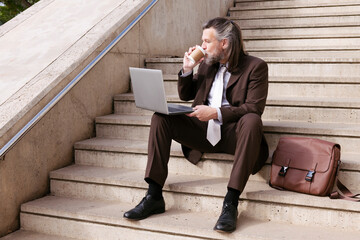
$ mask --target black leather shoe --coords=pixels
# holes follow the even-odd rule
[[[163,198],[159,200],[154,199],[151,195],[147,194],[137,206],[129,211],[124,213],[124,217],[131,220],[141,220],[146,218],[154,214],[158,214],[166,212],[165,211],[165,203]]]
[[[214,230],[221,232],[232,232],[236,229],[236,225],[238,213],[237,207],[232,204],[224,202],[222,212],[214,228]]]

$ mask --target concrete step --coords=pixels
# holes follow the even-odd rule
[[[320,64],[329,63],[340,63],[344,64],[359,63],[360,61],[359,57],[360,55],[360,51],[356,50],[325,50],[327,51],[319,50],[321,51],[314,50],[310,51],[306,50],[296,51],[287,50],[275,51],[270,50],[262,51],[256,51],[256,49],[251,50],[247,50],[249,54],[264,59],[266,59],[268,63],[279,63],[282,61],[285,63],[293,62],[302,63],[311,62]]]
[[[297,104],[302,101],[301,100],[295,103],[288,102],[284,101],[269,101],[262,116],[265,121],[293,121],[315,123],[335,123],[340,124],[344,123],[353,124],[358,124],[360,121],[360,107],[355,108],[329,107],[318,106],[322,103],[316,103],[313,105],[310,99],[307,103],[307,98],[303,98],[304,103],[305,104],[301,106]],[[323,99],[318,99],[319,102]]]
[[[243,216],[255,218],[261,220],[280,221],[294,224],[333,227],[339,229],[359,231],[360,228],[356,221],[360,216],[360,210],[357,202],[331,200],[327,197],[319,197],[287,191],[281,191],[273,189],[266,183],[254,181],[249,181],[242,195],[239,208]],[[143,179],[144,171],[86,166],[73,165],[50,173],[51,181],[51,191],[53,195],[64,197],[94,200],[118,201],[128,203],[137,204],[145,194],[148,185]],[[196,212],[208,212],[216,215],[220,212],[224,195],[225,195],[228,178],[216,178],[207,176],[179,175],[170,174],[163,189],[168,209]],[[318,218],[312,217],[315,211]],[[273,213],[278,211],[279,215]],[[293,214],[285,214],[290,212]]]
[[[344,99],[345,98],[354,99],[359,98],[360,88],[360,84],[341,84],[337,83],[333,84],[328,83],[324,84],[312,83],[297,83],[299,84],[291,83],[271,83],[269,85],[268,94],[269,98],[274,97],[286,97],[301,98],[299,97],[310,98],[316,96],[323,99],[324,98]]]
[[[275,3],[272,7],[266,6],[259,6],[259,4],[252,6],[249,4],[241,6],[233,7],[229,9],[230,16],[237,17],[242,20],[252,19],[271,18],[281,18],[304,17],[329,16],[337,16],[341,17],[346,16],[351,16],[358,15],[360,11],[360,4],[358,3],[345,6],[345,5],[320,6],[316,1],[316,7],[314,4],[309,6],[305,6],[297,5],[296,7],[288,5],[279,6],[281,5],[275,6]]]
[[[315,51],[322,50],[320,51],[333,50],[359,50],[360,44],[360,38],[327,38],[317,39],[312,39],[274,39],[266,40],[268,39],[260,40],[244,40],[244,43],[248,51],[295,51]]]
[[[247,40],[270,39],[307,39],[312,38],[310,39],[319,38],[317,39],[324,38],[339,38],[356,37],[360,37],[360,26],[343,26],[341,27],[323,27],[301,28],[290,28],[268,29],[242,29],[243,39]]]
[[[271,240],[288,238],[288,236],[295,240],[313,238],[321,240],[335,240],[341,238],[351,240],[357,239],[359,232],[349,231],[340,231],[335,229],[310,226],[304,227],[291,224],[278,223],[273,221],[261,221],[245,217],[241,213],[238,219],[238,223],[237,230],[231,234],[222,234],[212,230],[217,218],[214,214],[203,212],[193,212],[181,211],[174,209],[169,209],[163,214],[153,216],[139,222],[126,220],[122,216],[124,212],[133,207],[133,204],[129,204],[118,202],[83,200],[49,196],[23,205],[21,216],[24,221],[24,227],[41,232],[61,232],[63,235],[80,237],[87,240],[98,239],[108,239],[106,240],[119,239],[119,235],[123,239],[156,239],[160,240],[167,239],[236,239],[253,240],[262,239]],[[48,223],[43,227],[43,222]]]
[[[280,136],[285,135],[304,135],[313,137],[315,136],[332,142],[336,142],[340,144],[344,152],[356,152],[360,143],[360,124],[321,123],[293,122],[281,121],[263,121],[265,134],[267,135],[270,146],[276,146]],[[151,117],[146,115],[142,116],[136,115],[118,115],[115,114],[96,118],[96,133],[98,137],[109,138],[115,138],[135,140],[147,140],[148,136]]]
[[[149,58],[145,59],[145,67],[151,69],[158,69],[162,70],[164,76],[165,75],[171,75],[178,74],[182,68],[183,58],[175,57],[173,58]],[[184,52],[186,51],[188,50],[184,50]]]
[[[360,77],[354,76],[344,76],[340,75],[336,76],[325,76],[327,75],[321,76],[277,76],[271,75],[273,76],[269,76],[269,82],[272,83],[320,83],[325,84],[327,83],[332,84],[336,83],[343,84],[360,84]]]
[[[267,100],[267,104],[262,119],[266,121],[293,121],[317,123],[325,122],[334,123],[343,123],[343,122],[356,124],[360,122],[360,98],[331,98],[331,96],[324,98],[313,98],[299,97],[297,98],[292,96],[288,97],[282,97],[272,98],[270,95]],[[114,114],[128,114],[151,115],[154,113],[148,110],[137,108],[134,101],[134,96],[130,93],[128,94],[120,94],[114,97]],[[180,100],[177,95],[168,95],[166,100],[170,103],[174,103],[191,106],[192,102],[185,102]],[[174,92],[169,90],[168,93]]]
[[[85,165],[112,168],[119,168],[135,170],[145,170],[147,159],[147,140],[128,140],[116,139],[94,138],[76,143],[75,148],[75,163],[79,165]],[[229,154],[220,154],[204,153],[200,162],[196,165],[191,164],[185,160],[182,153],[180,143],[173,141],[171,148],[171,154],[169,164],[169,172],[173,174],[182,174],[202,176],[207,176],[225,178],[230,176],[232,168],[234,156]],[[339,178],[348,188],[354,192],[360,192],[360,186],[357,184],[360,180],[360,154],[351,154],[341,153],[341,159],[342,163],[339,174]],[[270,151],[270,156],[266,164],[259,173],[250,177],[250,180],[257,181],[268,182],[270,178],[270,169],[271,157],[275,146]]]
[[[360,58],[335,58],[331,57],[327,58],[318,57],[318,58],[307,57],[305,56],[296,58],[292,57],[264,57],[263,60],[267,62],[269,67],[269,78],[274,77],[286,77],[290,78],[303,77],[310,78],[310,77],[323,79],[328,77],[335,78],[339,78],[339,76],[348,76],[350,72],[352,73],[350,77],[352,78],[360,76]],[[146,67],[152,69],[161,69],[164,75],[170,75],[177,74],[182,67],[182,58],[150,58],[145,60]]]
[[[290,1],[278,0],[235,0],[235,6],[244,9],[255,9],[253,8],[261,9],[265,8],[266,9],[270,9],[293,8],[305,8],[328,7],[332,7],[336,6],[338,7],[355,6],[359,5],[359,2],[355,0],[340,1],[338,0],[319,0],[315,1],[303,0],[294,0]]]
[[[295,28],[302,28],[325,27],[347,27],[352,26],[357,27],[359,24],[360,15],[353,15],[351,16],[324,16],[304,17],[282,18],[273,18],[251,19],[242,20],[238,17],[234,17],[230,16],[230,19],[237,22],[240,25],[241,29],[264,29]]]
[[[46,234],[30,231],[23,230],[19,230],[15,232],[5,236],[6,237],[0,238],[2,240],[75,240],[75,238],[64,237],[62,236],[58,236]]]
[[[268,62],[269,68],[269,77],[273,76],[280,77],[296,77],[300,76],[305,77],[332,77],[347,76],[350,72],[352,77],[359,76],[358,71],[360,74],[360,64],[357,59],[353,62],[351,62],[351,59],[348,59],[349,62],[342,62],[341,63],[342,59],[306,59],[308,58],[300,59],[293,59],[263,58]]]

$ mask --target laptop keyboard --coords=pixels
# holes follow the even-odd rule
[[[169,103],[168,108],[169,112],[180,112],[189,111],[193,110],[191,108],[187,106],[177,105],[171,105],[171,107]]]

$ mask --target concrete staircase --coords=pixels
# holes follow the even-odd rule
[[[256,175],[251,177],[241,197],[238,229],[233,234],[221,234],[211,230],[220,213],[228,179],[232,166],[233,156],[225,154],[204,154],[203,159],[196,167],[183,159],[179,144],[173,143],[169,168],[170,173],[164,189],[164,195],[167,206],[167,212],[138,222],[129,221],[122,218],[123,213],[136,205],[145,194],[147,186],[143,180],[147,156],[147,141],[151,112],[136,108],[132,93],[114,96],[114,114],[96,118],[96,137],[75,144],[75,164],[50,173],[51,192],[49,196],[24,204],[21,210],[21,230],[3,239],[213,239],[341,239],[360,239],[360,204],[356,203],[271,189],[268,185],[270,162]],[[263,116],[264,130],[272,153],[280,137],[285,135],[310,136],[336,142],[342,145],[342,165],[339,178],[354,192],[360,192],[360,123],[360,1],[345,1],[323,0],[312,1],[304,0],[272,0],[264,1],[236,0],[236,6],[230,9],[230,18],[239,23],[243,30],[245,45],[250,54],[263,58],[269,65],[270,90],[266,109]],[[177,73],[182,66],[182,58],[152,58],[146,60],[146,67],[163,70],[167,95],[170,102],[179,102],[176,90]]]

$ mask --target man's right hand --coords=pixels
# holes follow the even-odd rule
[[[197,62],[193,63],[189,60],[188,56],[196,49],[196,46],[192,47],[190,47],[188,52],[185,52],[183,60],[183,72],[184,74],[192,71],[195,66],[199,64],[199,63],[203,61],[204,58],[202,58]]]

